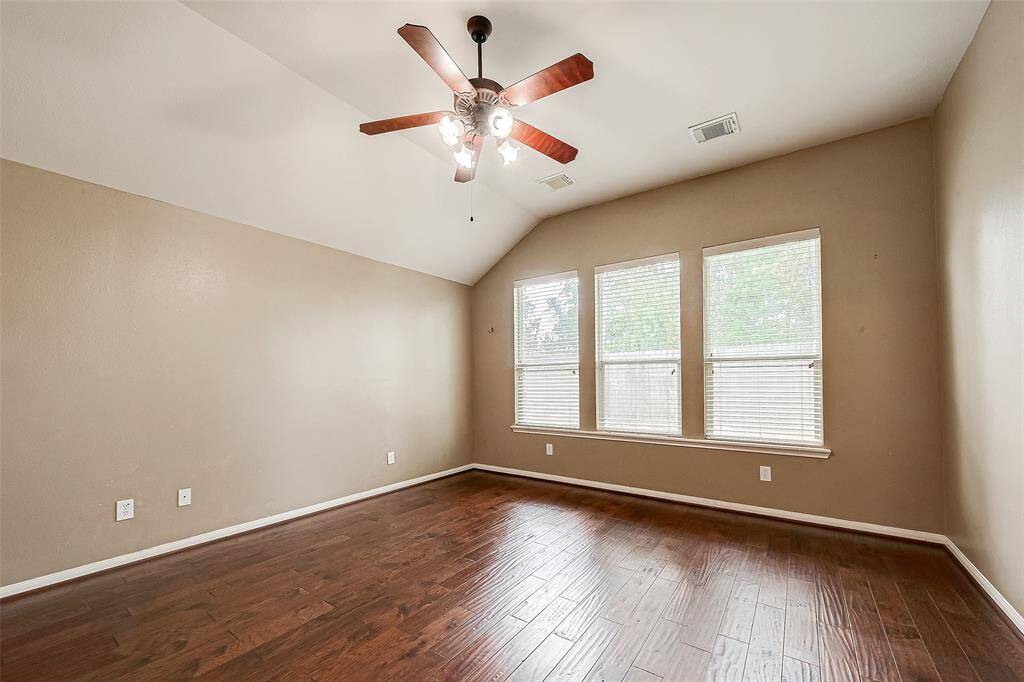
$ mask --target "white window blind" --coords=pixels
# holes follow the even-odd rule
[[[579,428],[579,357],[578,278],[576,271],[518,282],[514,286],[514,343],[516,406],[516,424],[521,425]]]
[[[820,233],[817,228],[787,235],[704,249],[705,434],[710,439],[809,445],[823,445],[820,253]]]
[[[681,434],[680,385],[680,327],[679,254],[663,256],[596,268],[596,345],[598,408],[598,430],[652,434]]]

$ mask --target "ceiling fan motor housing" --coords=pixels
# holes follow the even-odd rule
[[[454,99],[454,111],[457,117],[463,121],[467,129],[481,135],[489,134],[489,117],[495,108],[502,107],[511,110],[513,107],[501,99],[500,94],[503,89],[501,85],[494,81],[486,78],[474,78],[469,81],[475,87],[475,92],[469,93],[456,93]]]

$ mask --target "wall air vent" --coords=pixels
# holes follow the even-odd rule
[[[557,174],[540,179],[536,182],[547,186],[552,191],[567,187],[575,183],[573,179],[563,173]]]
[[[729,114],[692,126],[689,129],[694,138],[697,143],[702,143],[712,139],[736,133],[740,131],[735,111]]]

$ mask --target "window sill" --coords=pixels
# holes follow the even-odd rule
[[[687,438],[674,436],[650,435],[557,428],[511,425],[511,430],[517,433],[547,435],[659,445],[763,454],[791,456],[808,458],[825,459],[829,458],[832,452],[829,448],[792,445],[781,445]]]

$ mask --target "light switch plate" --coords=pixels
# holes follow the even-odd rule
[[[387,454],[387,465],[391,465],[395,464],[396,459],[395,452],[390,450]]]
[[[191,504],[191,495],[192,493],[191,488],[184,488],[178,490],[177,504],[179,507],[188,506]]]
[[[770,466],[760,466],[760,481],[768,482],[772,481],[772,470]]]
[[[549,443],[545,445],[545,454],[549,456],[555,455],[554,454],[554,448],[553,444]]]
[[[118,521],[131,520],[134,516],[134,499],[118,500],[115,506],[115,520]]]

